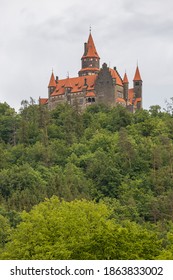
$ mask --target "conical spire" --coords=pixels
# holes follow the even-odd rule
[[[137,66],[135,74],[133,81],[142,81],[139,70],[138,65]]]
[[[52,72],[51,76],[48,87],[56,87],[56,83],[55,78],[53,72]]]
[[[80,71],[78,72],[79,76],[89,75],[96,74],[99,72],[100,66],[100,58],[96,50],[92,36],[90,31],[89,37],[87,43],[84,43],[84,53],[81,59],[82,63],[82,67]]]
[[[123,80],[124,85],[126,83],[129,83],[126,72],[125,72]]]
[[[99,56],[96,50],[96,49],[91,33],[91,31],[89,35],[88,41],[85,45],[85,49],[84,54],[82,58],[87,57],[92,57],[99,58]]]

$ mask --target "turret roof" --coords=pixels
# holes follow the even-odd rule
[[[138,66],[137,66],[135,74],[133,81],[142,81],[139,70]]]
[[[83,56],[81,57],[83,58],[88,57],[92,57],[99,58],[99,56],[96,50],[96,49],[91,33],[89,35],[88,41],[86,45],[86,50]]]
[[[48,87],[56,87],[56,83],[55,78],[53,72],[52,72],[51,76]]]
[[[129,83],[126,72],[125,72],[123,80],[123,83]]]

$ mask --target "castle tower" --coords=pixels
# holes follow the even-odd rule
[[[137,103],[137,107],[138,109],[142,108],[142,81],[138,66],[137,66],[135,74],[133,81],[134,95],[134,97],[137,101],[138,99]]]
[[[50,96],[54,91],[56,87],[56,83],[55,78],[53,72],[52,72],[48,87],[48,94],[49,98]]]
[[[129,87],[129,83],[126,72],[125,72],[123,80],[123,94],[124,96],[123,97],[127,104],[128,98],[128,93]]]
[[[89,37],[87,43],[84,43],[84,53],[81,59],[82,65],[82,67],[80,71],[78,72],[79,76],[82,76],[96,74],[99,72],[100,64],[100,58],[96,50],[92,36],[90,31]]]

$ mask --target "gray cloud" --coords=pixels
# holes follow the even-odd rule
[[[71,76],[76,75],[80,67],[80,59],[83,52],[83,44],[88,38],[89,30],[89,26],[92,25],[92,32],[97,49],[101,57],[102,62],[106,62],[112,66],[116,65],[119,71],[122,76],[126,68],[130,80],[132,81],[137,61],[138,60],[141,72],[144,82],[144,106],[147,108],[154,103],[163,106],[165,98],[170,99],[173,83],[172,79],[173,73],[172,67],[173,55],[173,38],[172,34],[173,24],[172,14],[173,4],[172,0],[167,0],[163,1],[159,0],[110,0],[106,1],[100,0],[89,0],[85,2],[77,0],[66,0],[62,1],[52,0],[17,0],[13,1],[9,0],[0,0],[1,7],[0,14],[0,30],[1,34],[0,43],[0,71],[1,75],[0,84],[0,101],[6,101],[12,106],[19,108],[21,99],[29,99],[30,96],[37,100],[39,96],[47,96],[47,86],[52,67],[53,67],[56,74],[63,78],[69,70]]]

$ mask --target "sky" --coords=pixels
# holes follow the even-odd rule
[[[115,65],[122,78],[126,70],[131,88],[133,85],[133,80],[137,64],[138,64],[143,82],[143,108],[148,110],[151,105],[160,105],[162,109],[166,107],[165,100],[169,102],[173,94],[173,0],[86,0],[88,1],[77,0],[0,0],[0,102],[7,102],[9,105],[17,110],[20,108],[22,100],[30,100],[31,96],[37,103],[40,95],[40,97],[47,97],[47,88],[53,68],[54,75],[62,79],[67,77],[68,73],[70,77],[78,76],[78,72],[81,67],[81,58],[83,54],[84,44],[88,39],[90,26],[97,51],[101,59],[101,66],[105,61],[112,69]]]

